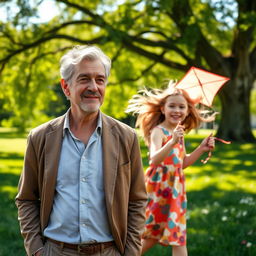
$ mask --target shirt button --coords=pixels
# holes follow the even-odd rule
[[[81,203],[84,204],[87,202],[85,200],[81,200]]]
[[[82,177],[82,181],[85,182],[86,180],[85,176],[83,179]]]
[[[84,227],[86,227],[86,224],[84,223],[81,225]]]

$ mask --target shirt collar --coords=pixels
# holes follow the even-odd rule
[[[69,109],[66,113],[64,121],[63,132],[63,138],[65,135],[65,131],[68,130],[69,130],[70,134],[71,133],[69,120],[69,117],[71,109]],[[100,111],[99,112],[97,123],[97,125],[95,130],[96,130],[98,135],[101,136],[102,134],[102,115]]]

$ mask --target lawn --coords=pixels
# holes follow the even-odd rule
[[[20,173],[22,168],[24,151],[26,143],[26,139],[25,135],[18,134],[13,130],[0,128],[0,133],[0,246],[0,256],[21,256],[25,255],[23,247],[23,242],[20,233],[17,218],[17,209],[14,203],[14,198],[17,192],[17,186]]]
[[[193,166],[186,169],[186,178],[188,201],[188,248],[190,256],[256,256],[256,187],[255,183],[256,177],[256,144],[240,144],[234,143],[228,145],[217,143],[215,152],[207,164],[203,165],[200,161],[196,162]],[[21,256],[25,255],[22,238],[21,239],[17,218],[17,212],[14,200],[17,190],[17,186],[19,177],[22,167],[24,151],[26,143],[26,135],[22,134],[18,134],[14,131],[1,128],[0,131],[0,245],[0,256]],[[191,134],[186,136],[187,152],[189,152],[197,145],[205,135],[210,133],[210,131],[199,131],[199,134]],[[171,256],[171,249],[166,247],[156,246],[149,251],[145,256]],[[142,144],[142,148],[143,162],[146,169],[147,166],[147,148]]]

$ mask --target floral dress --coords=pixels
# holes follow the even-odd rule
[[[182,167],[183,159],[185,154],[184,149],[183,142],[181,142],[176,144],[170,152],[167,158],[159,165],[150,165],[145,174],[146,187],[148,195],[148,202],[146,210],[146,223],[143,238],[145,239],[149,238],[158,240],[159,243],[166,246],[171,245],[181,246],[186,245],[186,215],[187,201],[185,187],[185,176]],[[166,136],[166,140],[163,142],[163,146],[172,137],[166,129],[158,126]]]

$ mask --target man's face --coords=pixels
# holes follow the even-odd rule
[[[84,59],[76,68],[74,75],[71,81],[67,86],[64,92],[69,98],[71,102],[71,107],[84,112],[89,113],[97,112],[102,104],[104,99],[105,92],[105,88],[107,83],[107,78],[105,74],[105,69],[102,63],[98,60],[92,60],[94,61]]]

